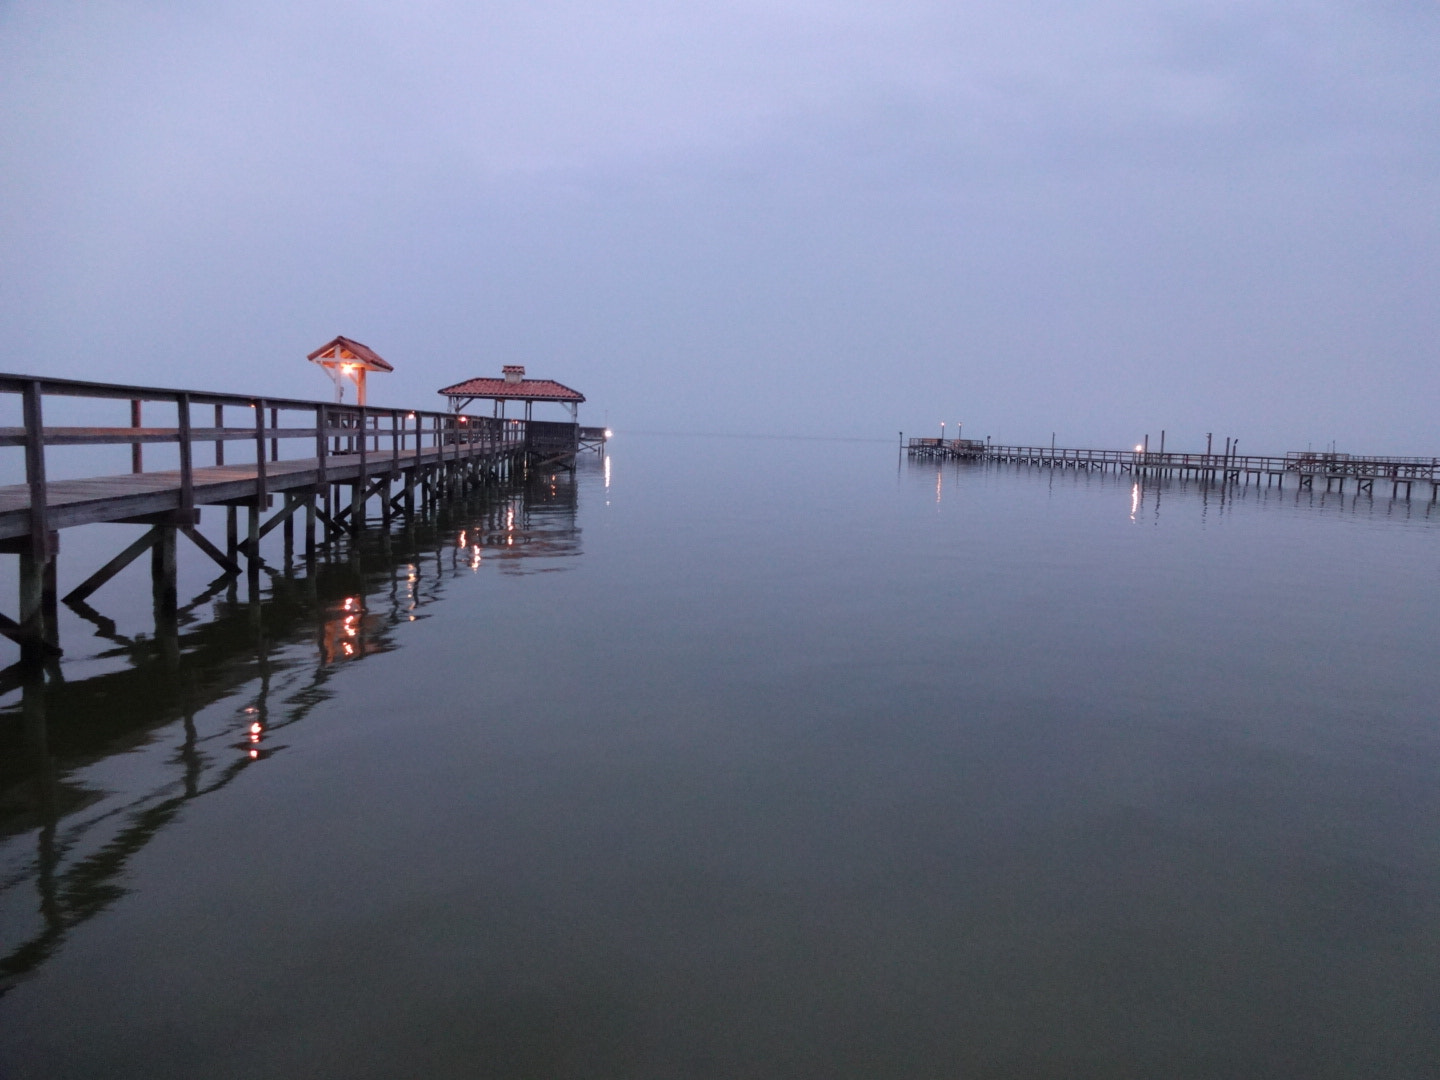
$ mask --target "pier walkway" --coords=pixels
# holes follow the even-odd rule
[[[314,560],[316,546],[365,529],[371,503],[378,500],[379,524],[408,520],[445,498],[540,467],[572,465],[582,437],[578,425],[411,410],[0,374],[0,395],[18,395],[24,424],[0,429],[0,447],[24,448],[25,483],[0,486],[0,551],[20,556],[19,617],[0,614],[0,633],[19,644],[25,664],[58,656],[56,563],[61,530],[91,523],[147,525],[146,532],[68,593],[65,602],[80,603],[137,558],[150,551],[158,620],[176,609],[176,538],[185,536],[229,576],[264,569],[260,540],[276,528],[283,530],[286,559],[295,551],[297,519],[305,558]],[[129,472],[119,456],[103,475],[48,479],[47,447],[129,447]],[[48,426],[43,417],[58,398],[94,412],[104,401],[129,403],[129,426]],[[224,507],[227,539],[223,548],[197,531],[202,506]],[[166,456],[161,468],[146,472],[143,453],[148,445]],[[147,404],[171,422],[163,427],[142,423]],[[246,512],[244,536],[240,535],[238,513]],[[209,423],[197,425],[201,409]]]

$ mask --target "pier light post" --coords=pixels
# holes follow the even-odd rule
[[[394,368],[370,348],[360,343],[342,336],[338,336],[331,341],[310,353],[307,359],[323,367],[335,382],[336,403],[342,403],[345,383],[349,381],[356,386],[357,406],[366,406],[366,376],[369,371],[391,372]]]

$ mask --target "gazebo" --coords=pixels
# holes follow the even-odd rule
[[[461,412],[476,400],[493,400],[493,416],[504,418],[506,401],[520,401],[524,403],[524,419],[530,421],[534,402],[556,402],[569,408],[572,423],[578,424],[578,405],[586,400],[583,394],[552,380],[526,378],[524,365],[505,365],[501,378],[475,378],[441,389],[439,393],[449,398],[451,411]]]
[[[355,384],[357,391],[357,404],[363,407],[366,403],[366,375],[368,371],[393,372],[392,366],[367,346],[342,336],[337,336],[332,341],[310,353],[307,359],[324,367],[335,381],[337,402],[343,401],[344,383],[347,379]]]

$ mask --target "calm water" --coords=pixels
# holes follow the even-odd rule
[[[261,1078],[1440,1077],[1440,592],[1440,509],[1253,489],[1236,496],[1007,467],[902,465],[884,444],[639,437],[617,439],[608,471],[594,465],[415,533],[335,559],[309,581],[277,579],[261,605],[221,593],[195,607],[176,644],[152,640],[138,571],[93,598],[114,627],[67,616],[65,682],[43,693],[44,731],[11,694],[0,727],[0,1076]],[[67,538],[63,558],[74,576],[113,553],[115,534]]]

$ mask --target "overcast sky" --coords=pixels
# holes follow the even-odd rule
[[[417,406],[445,384],[517,363],[587,394],[586,419],[629,429],[860,435],[931,432],[942,419],[1001,440],[1126,445],[1166,427],[1171,448],[1202,446],[1205,431],[1238,436],[1254,452],[1339,442],[1341,449],[1439,454],[1440,7],[1430,0],[1239,3],[1232,0],[783,0],[681,3],[553,0],[389,3],[0,0],[0,369],[323,398],[330,384],[302,358],[338,332],[371,345],[398,369],[372,381],[372,401]]]

